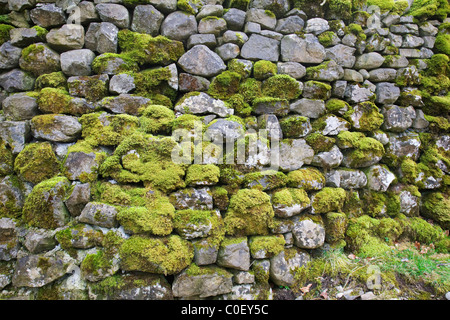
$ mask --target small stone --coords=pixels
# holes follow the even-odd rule
[[[214,18],[206,17],[202,19],[201,19],[199,23],[198,24],[198,33],[203,34],[214,34],[216,37],[219,36],[227,30],[227,26],[226,21],[222,18],[212,17]]]
[[[315,119],[323,115],[326,111],[325,102],[322,100],[302,98],[295,101],[290,105],[290,110],[295,112],[303,116]]]
[[[163,20],[165,16],[157,10],[154,6],[150,5],[137,5],[134,10],[133,15],[131,26],[131,30],[137,32],[142,33],[149,34],[155,38],[158,34]]]
[[[3,43],[0,47],[0,70],[4,70],[11,69],[18,67],[21,55],[22,50],[20,48],[13,46],[10,41]]]
[[[61,51],[74,50],[83,48],[85,40],[85,34],[83,26],[79,25],[71,24],[66,24],[58,29],[54,29],[50,30],[46,37],[46,39],[50,46],[56,50]]]
[[[280,46],[281,60],[285,62],[290,61],[302,63],[321,63],[325,60],[326,56],[326,52],[324,47],[320,44],[318,40],[314,35],[310,34],[306,34],[304,39],[294,34],[283,36]]]
[[[277,62],[279,57],[279,41],[270,38],[255,34],[252,34],[247,42],[242,46],[241,53],[242,58],[250,60],[266,60],[274,62]]]
[[[311,259],[307,252],[297,248],[293,247],[293,248],[286,249],[274,257],[270,258],[270,278],[276,285],[283,286],[292,286],[295,281],[295,271],[296,269],[306,265]],[[289,254],[286,252],[289,251]]]
[[[56,27],[62,25],[66,23],[66,17],[64,11],[53,3],[47,4],[38,4],[35,8],[30,11],[30,17],[34,24],[44,28]]]
[[[117,213],[117,209],[113,206],[102,203],[93,202],[89,202],[82,211],[79,217],[79,221],[85,223],[96,225],[107,228],[114,228],[117,224],[116,217]]]
[[[19,64],[22,69],[31,73],[37,77],[42,74],[55,72],[61,70],[60,61],[60,55],[46,45],[42,43],[37,43],[29,46],[22,51],[22,55],[19,61]]]
[[[3,110],[4,114],[7,119],[18,121],[23,120],[29,120],[38,114],[38,108],[36,98],[30,96],[25,93],[18,93],[9,96],[2,102]]]
[[[252,22],[260,24],[264,29],[274,30],[276,25],[277,21],[276,17],[267,13],[266,10],[262,9],[254,8],[250,8],[246,13],[246,22]]]
[[[128,28],[130,23],[129,13],[125,6],[119,4],[111,3],[101,3],[96,5],[96,9],[100,17],[103,22],[109,22],[115,25],[119,28]]]
[[[124,94],[132,92],[136,87],[135,86],[134,81],[134,77],[128,74],[124,73],[120,74],[118,74],[113,76],[110,81],[109,84],[109,90],[111,93],[118,94]]]
[[[246,13],[245,11],[234,8],[229,8],[227,12],[224,13],[223,18],[226,20],[228,29],[230,30],[241,31],[243,28],[245,21]]]
[[[231,43],[226,43],[216,48],[215,52],[218,54],[223,61],[227,61],[235,58],[239,56],[240,50],[238,45]]]
[[[223,267],[235,269],[245,271],[249,270],[250,266],[250,250],[248,246],[247,240],[246,236],[242,238],[230,238],[227,240],[223,241],[219,249],[217,261],[217,265]]]
[[[10,147],[13,154],[17,154],[21,152],[30,138],[30,126],[28,121],[0,121],[0,138]]]
[[[56,142],[69,142],[74,141],[78,138],[81,131],[81,125],[76,117],[63,115],[54,115],[51,114],[47,115],[39,115],[34,117],[31,121],[31,133],[35,138],[40,139]]]
[[[196,45],[184,54],[181,57],[178,61],[178,63],[182,69],[186,72],[196,75],[206,77],[212,77],[226,70],[226,65],[219,56],[214,52],[204,45]]]
[[[396,102],[400,95],[400,88],[395,85],[395,84],[387,82],[381,82],[376,85],[376,102],[382,104],[392,104]]]
[[[306,33],[312,33],[316,35],[316,36],[330,29],[329,25],[327,20],[320,18],[313,18],[308,20],[307,19],[305,30]]]
[[[182,103],[175,106],[175,111],[179,112],[184,113],[188,112],[194,114],[206,114],[211,113],[216,114],[221,117],[225,117],[234,113],[234,109],[229,109],[222,100],[218,100],[211,97],[207,94],[203,92],[199,93],[201,94],[191,96],[185,99]]]
[[[295,16],[290,16],[286,18],[278,20],[275,29],[275,31],[279,32],[283,34],[293,34],[297,32],[301,32],[303,29],[305,23],[304,20],[299,17],[294,15]]]
[[[385,59],[382,55],[376,52],[371,52],[369,53],[363,54],[358,57],[357,58],[355,63],[354,68],[359,69],[367,69],[365,70],[378,68],[384,63]]]
[[[180,73],[179,76],[179,90],[182,92],[201,91],[205,91],[209,88],[210,82],[208,79],[199,76],[195,76],[187,73]]]
[[[367,174],[367,185],[369,189],[380,192],[385,192],[388,188],[391,183],[396,179],[396,176],[391,172],[384,166],[380,165],[374,165],[369,168]]]
[[[64,73],[68,76],[87,76],[91,74],[91,64],[95,57],[95,53],[88,49],[81,49],[77,50],[73,50],[62,53],[60,58],[61,60],[61,68]]]
[[[356,49],[352,47],[344,45],[345,44],[338,44],[336,45],[325,49],[326,53],[326,59],[333,60],[339,65],[345,68],[352,68],[354,65],[356,61],[356,57],[354,55]]]
[[[90,201],[90,197],[91,189],[89,183],[83,183],[81,184],[75,184],[71,193],[64,202],[68,210],[72,217],[76,217],[79,216],[86,205]]]
[[[100,54],[107,53],[117,53],[118,35],[119,28],[113,24],[109,22],[105,22],[97,23],[95,22],[90,24],[85,36],[85,48],[96,52]]]
[[[278,62],[277,65],[277,70],[279,74],[286,74],[294,78],[295,79],[300,79],[306,75],[306,69],[304,66],[297,62]]]
[[[197,22],[194,15],[187,14],[181,11],[175,11],[166,16],[166,17],[162,23],[160,31],[162,35],[171,39],[181,41],[187,40],[191,35],[197,33]]]

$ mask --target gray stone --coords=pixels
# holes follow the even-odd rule
[[[280,44],[281,60],[285,62],[289,61],[303,63],[319,63],[323,62],[326,57],[326,52],[324,47],[320,44],[318,40],[314,35],[310,34],[306,34],[304,39],[294,34],[283,36]]]
[[[294,78],[295,79],[300,79],[306,75],[306,69],[304,66],[297,62],[278,62],[277,65],[277,72],[280,74],[286,74]]]
[[[143,107],[145,107],[151,104],[151,100],[147,98],[139,96],[136,96],[128,94],[121,94],[118,96],[113,98],[109,97],[104,98],[99,104],[104,108],[109,110],[114,113],[119,114],[126,114],[137,115],[139,114],[138,110]]]
[[[96,5],[96,9],[100,17],[103,22],[109,22],[115,24],[119,28],[128,28],[130,24],[130,18],[129,13],[125,6],[119,4],[111,3],[101,3]]]
[[[384,65],[389,68],[403,68],[408,66],[409,62],[409,61],[406,57],[397,55],[394,55],[389,58],[391,59],[385,60],[385,61]]]
[[[402,132],[411,127],[414,121],[416,114],[415,110],[412,106],[406,107],[400,107],[396,105],[388,105],[383,108],[382,112],[384,117],[383,128],[386,131],[398,132]]]
[[[41,43],[37,43],[32,45],[31,50],[27,55],[22,54],[21,58],[19,60],[19,64],[22,70],[32,73],[36,77],[42,74],[54,72],[61,70],[60,63],[60,55],[45,44]]]
[[[398,158],[400,157],[409,158],[415,161],[417,161],[419,157],[420,151],[421,142],[418,134],[413,132],[406,132],[402,133],[388,133],[389,142],[385,148],[387,155],[393,155]]]
[[[283,138],[283,135],[280,124],[276,115],[272,114],[262,114],[264,115],[260,115],[257,119],[258,123],[258,129],[267,130],[267,138],[269,138],[279,140]]]
[[[25,93],[17,93],[7,97],[2,103],[4,115],[5,115],[7,119],[12,120],[18,121],[23,120],[29,120],[38,114],[38,107],[37,103],[36,98],[30,96]]]
[[[81,132],[82,127],[77,118],[72,116],[62,115],[53,115],[50,119],[49,115],[39,115],[34,117],[31,121],[31,135],[37,139],[41,139],[56,142],[68,142],[75,141],[79,136]],[[44,118],[41,121],[41,117],[46,117]]]
[[[257,34],[261,33],[261,25],[257,23],[253,22],[246,22],[244,28],[244,32],[247,34],[257,33]]]
[[[311,164],[312,160],[314,156],[314,150],[308,145],[304,139],[285,139],[280,142],[280,155],[282,155],[279,160],[279,166],[280,170],[285,171],[290,171],[299,169],[305,164]]]
[[[438,28],[436,27],[428,21],[424,21],[419,27],[419,32],[420,36],[436,36],[438,32]]]
[[[436,38],[437,37],[429,36],[424,36],[421,38],[425,41],[424,42],[423,46],[426,48],[433,49],[435,44]]]
[[[220,57],[214,52],[204,45],[196,45],[180,57],[178,61],[179,66],[186,72],[196,75],[206,77],[212,77],[226,70],[226,66]]]
[[[20,69],[17,68],[5,73],[0,74],[0,86],[7,92],[29,91],[34,89],[35,79],[31,74]]]
[[[99,16],[96,10],[94,3],[89,1],[81,1],[77,6],[66,10],[70,14],[67,20],[68,23],[79,24],[84,24],[100,20],[99,19]]]
[[[365,187],[367,184],[367,178],[363,171],[358,170],[342,169],[335,169],[325,174],[326,178],[326,182],[327,186],[336,188],[353,189],[357,189]]]
[[[308,253],[300,249],[294,248],[290,248],[293,254],[287,255],[285,250],[270,259],[270,278],[276,285],[283,286],[292,286],[295,281],[295,270],[301,267],[306,265],[311,259]]]
[[[367,48],[370,48],[370,52],[371,51],[379,52],[385,50],[388,45],[390,44],[390,40],[381,36],[377,33],[378,34],[373,34],[367,41]]]
[[[403,56],[407,58],[421,58],[421,51],[417,49],[413,48],[408,48],[410,49],[399,49],[399,55]]]
[[[19,58],[20,60],[22,50],[20,48],[13,46],[10,41],[3,43],[0,47],[0,70],[5,70],[15,68],[19,66]]]
[[[111,93],[118,94],[124,94],[132,92],[135,88],[134,79],[134,77],[129,74],[123,73],[112,76],[110,81],[109,82],[109,90]]]
[[[175,11],[166,16],[166,17],[161,25],[161,35],[165,36],[171,39],[181,41],[187,40],[191,35],[197,33],[197,22],[194,15],[187,14],[183,12],[179,11]]]
[[[313,249],[321,247],[324,243],[325,239],[325,230],[324,226],[320,223],[316,222],[309,218],[300,218],[294,217],[294,226],[292,232],[294,240],[294,245],[300,248],[305,249]]]
[[[408,216],[415,216],[419,215],[419,206],[420,201],[418,197],[413,195],[410,191],[406,190],[402,190],[399,194],[400,202],[400,213],[402,213]]]
[[[233,275],[224,269],[220,268],[206,266],[208,267],[200,267],[200,274],[189,274],[189,269],[185,270],[176,276],[175,277],[172,287],[174,297],[182,297],[186,298],[193,297],[206,298],[211,296],[215,296],[231,292],[233,284],[232,279]]]
[[[372,82],[394,82],[396,77],[397,77],[397,71],[396,69],[388,68],[381,68],[377,69],[374,69],[369,71],[369,77],[368,79]]]
[[[224,9],[222,5],[218,4],[207,4],[200,8],[200,9],[196,17],[197,20],[201,20],[201,19],[209,16],[222,17]]]
[[[419,58],[422,59],[430,59],[434,54],[433,50],[432,50],[428,48],[422,47],[420,50]]]
[[[229,8],[227,12],[224,13],[223,18],[226,20],[228,29],[238,31],[242,30],[244,25],[246,16],[246,12],[245,11],[234,8]]]
[[[202,19],[201,19],[198,24],[198,33],[203,34],[214,34],[215,36],[219,36],[227,30],[227,25],[226,21],[222,18],[216,18],[218,17],[211,18],[207,17]]]
[[[223,101],[212,98],[207,93],[201,92],[200,94],[191,96],[185,99],[182,103],[175,106],[175,111],[182,113],[188,112],[194,114],[207,114],[209,113],[216,114],[220,117],[225,117],[234,113],[234,110],[227,107]]]
[[[65,170],[65,176],[70,180],[82,180],[83,176],[88,175],[95,176],[99,167],[99,163],[96,159],[97,155],[93,152],[84,152],[81,151],[77,152],[70,152],[64,162],[63,166]]]
[[[208,186],[201,188],[189,188],[180,190],[173,193],[169,196],[170,201],[176,210],[190,209],[195,210],[213,210],[213,201],[212,194]]]
[[[95,22],[90,24],[85,36],[85,48],[100,53],[98,54],[109,53],[117,53],[118,35],[119,28],[113,24],[109,22],[105,22],[97,23]]]
[[[49,256],[43,255],[28,255],[18,259],[12,280],[12,284],[17,287],[25,287],[38,288],[50,283],[64,276],[68,270],[69,266],[67,262],[66,262],[55,254]],[[44,262],[46,267],[42,267]]]
[[[279,57],[279,41],[270,38],[255,34],[252,34],[247,42],[242,46],[241,53],[242,58],[250,60],[269,60],[267,61],[277,62]]]
[[[105,74],[99,74],[101,75],[85,76],[72,76],[67,79],[67,83],[70,95],[78,97],[82,97],[89,98],[90,101],[96,101],[102,98],[107,94],[109,77]],[[96,86],[96,91],[94,95],[92,92],[92,86]]]
[[[236,44],[230,43],[226,43],[216,48],[215,51],[220,57],[223,61],[227,61],[235,58],[239,56],[240,51],[239,46]]]
[[[47,4],[38,4],[35,8],[30,11],[30,17],[34,24],[44,28],[56,27],[62,25],[66,23],[66,17],[64,11],[53,3]]]
[[[61,63],[61,68],[64,73],[68,76],[87,76],[91,74],[91,64],[95,57],[95,53],[88,49],[81,49],[77,50],[73,50],[62,53],[60,57]]]
[[[297,100],[290,104],[290,110],[308,118],[318,118],[323,115],[326,111],[325,102],[322,100],[302,98]]]
[[[354,68],[359,69],[367,69],[365,70],[378,68],[384,63],[385,59],[382,55],[376,52],[369,52],[371,53],[366,53],[361,55],[357,57],[354,67]]]
[[[304,20],[299,17],[294,15],[295,16],[290,16],[286,18],[280,19],[277,22],[275,29],[275,31],[279,32],[283,34],[291,34],[302,31],[305,23]]]
[[[386,192],[390,185],[397,177],[384,166],[380,165],[374,165],[368,168],[367,174],[367,187],[372,190],[380,192]]]
[[[211,49],[215,48],[217,44],[216,37],[214,34],[194,34],[189,37],[189,38],[187,42],[187,48],[190,49],[193,47],[197,45],[204,45]]]
[[[19,242],[19,236],[18,231],[16,227],[16,223],[12,219],[8,218],[0,218],[0,261],[9,261],[16,258],[20,247]]]
[[[345,93],[347,86],[347,81],[343,80],[337,80],[339,81],[335,81],[332,85],[332,96],[335,97],[340,98],[344,98]]]
[[[342,44],[343,44],[350,47],[355,47],[358,39],[355,34],[349,33],[342,38]]]
[[[226,43],[232,43],[237,45],[240,47],[246,42],[247,42],[249,38],[248,37],[244,32],[227,30],[223,34],[222,40]]]
[[[323,81],[327,81],[331,82],[337,80],[342,79],[344,75],[344,69],[333,60],[329,60],[324,62],[317,67],[312,68],[307,71],[307,78],[309,79]]]
[[[326,169],[338,167],[341,163],[343,159],[343,155],[340,150],[335,144],[329,151],[320,152],[314,156],[313,161],[312,159],[311,165],[318,166],[323,168]]]
[[[224,119],[217,119],[212,122],[208,127],[206,133],[213,141],[222,140],[229,140],[231,141],[243,137],[244,133],[243,125],[235,121]]]
[[[391,45],[397,48],[401,47],[401,46],[403,42],[403,37],[400,35],[393,34],[392,32],[389,32],[388,37],[391,42]]]
[[[246,15],[246,22],[252,22],[260,24],[262,28],[272,30],[274,30],[277,22],[277,18],[267,13],[266,10],[257,8],[251,8],[247,10]]]
[[[329,135],[333,136],[339,134],[339,132],[343,131],[347,131],[349,130],[351,126],[349,122],[348,122],[342,118],[336,116],[334,115],[328,114],[323,117],[315,121],[325,122],[325,126],[321,126],[321,129],[316,131],[321,133],[324,135]],[[312,125],[314,126],[314,122]]]
[[[84,183],[80,184],[76,184],[74,185],[71,193],[64,202],[71,216],[75,217],[79,216],[86,205],[90,201],[91,189],[89,183]]]
[[[371,100],[375,93],[370,90],[370,89],[365,87],[358,84],[348,84],[345,90],[344,96],[348,102],[353,103],[358,103]]]
[[[134,10],[133,15],[131,26],[131,30],[141,33],[149,34],[155,38],[159,33],[160,27],[165,16],[157,10],[154,6],[150,5],[137,5]]]
[[[254,103],[254,111],[257,115],[266,114],[274,114],[279,116],[286,115],[289,111],[289,103],[288,101],[283,99],[281,100],[273,99],[275,100],[256,100]]]
[[[30,253],[36,254],[53,249],[57,244],[55,237],[55,232],[51,230],[39,229],[30,229],[26,235],[24,245]]]
[[[394,24],[398,24],[400,21],[400,16],[396,14],[388,14],[382,21],[384,25],[388,27]]]
[[[395,84],[387,82],[381,82],[376,85],[376,102],[382,104],[392,104],[396,102],[400,95],[400,88],[395,85]]]
[[[6,4],[6,8],[9,8],[9,10],[14,11],[21,11],[24,9],[28,9],[34,7],[36,2],[35,0],[10,0],[2,2],[2,6],[4,4]]]
[[[352,68],[354,65],[356,61],[356,57],[354,55],[356,49],[352,47],[342,44],[338,44],[336,45],[325,49],[326,53],[326,59],[330,60],[334,60],[337,64],[345,68]]]
[[[288,0],[251,0],[249,4],[249,8],[256,8],[260,9],[269,10],[272,12],[279,18],[283,16],[288,12],[290,8],[290,4]]]
[[[199,266],[206,265],[214,264],[216,262],[218,253],[219,246],[213,245],[209,242],[207,238],[203,238],[205,239],[193,240],[192,242],[194,249],[194,260],[195,264]]]
[[[320,18],[313,18],[308,20],[307,19],[305,30],[306,33],[312,33],[316,35],[318,35],[330,29],[330,27],[327,20]]]
[[[61,51],[74,50],[83,48],[85,40],[85,32],[83,26],[74,24],[64,24],[61,28],[57,29],[53,29],[46,35],[46,39],[50,46],[56,50]]]
[[[363,75],[359,72],[355,70],[351,69],[344,69],[344,74],[343,79],[350,82],[363,82],[364,80]]]
[[[415,129],[424,129],[428,127],[429,126],[429,122],[430,121],[426,120],[425,115],[423,111],[419,109],[416,109],[416,115],[414,119],[412,127]]]
[[[0,121],[0,138],[10,147],[13,154],[17,154],[22,151],[28,141],[30,137],[30,126],[28,121]]]
[[[249,270],[250,266],[250,250],[248,246],[247,240],[246,236],[242,238],[234,238],[233,241],[223,241],[219,249],[217,260],[217,265],[223,267],[245,271]]]
[[[283,204],[274,203],[273,206],[274,212],[277,217],[286,218],[288,218],[299,214],[306,209],[310,207],[310,203],[305,203],[301,201],[299,201],[293,203],[289,205]]]
[[[239,272],[235,272],[233,276],[233,282],[237,284],[250,284],[255,282],[255,278],[254,274],[251,273],[246,271],[237,271]]]
[[[422,46],[424,44],[424,40],[421,37],[408,34],[404,36],[402,46],[404,48],[414,48]]]
[[[95,202],[88,202],[77,219],[81,222],[102,227],[108,228],[112,228],[116,227],[117,223],[116,218],[117,213],[117,209],[113,206],[107,204]]]

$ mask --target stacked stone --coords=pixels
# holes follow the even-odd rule
[[[249,1],[244,7],[240,1],[119,0],[111,2],[71,1],[36,3],[30,0],[10,0],[2,5],[3,20],[0,51],[0,79],[2,110],[0,117],[0,264],[1,297],[77,299],[171,299],[176,298],[273,299],[270,283],[280,286],[295,286],[295,273],[323,249],[344,248],[358,252],[364,250],[347,230],[365,215],[376,221],[408,221],[422,216],[435,221],[439,241],[449,226],[450,137],[448,133],[449,53],[434,44],[439,36],[450,31],[442,19],[418,22],[409,15],[383,13],[375,19],[364,12],[345,22],[334,13],[329,20],[302,11],[286,0]],[[225,141],[240,146],[254,137],[260,152],[242,163],[226,162]],[[204,162],[173,162],[173,156],[187,149],[202,150]],[[278,156],[264,139],[253,134],[260,129],[267,129],[270,141],[279,144]],[[403,233],[391,233],[380,241],[396,241]],[[194,142],[204,134],[210,138],[203,146]],[[189,136],[176,136],[177,129],[187,131]],[[202,123],[200,133],[193,124]],[[175,276],[172,285],[166,276]]]

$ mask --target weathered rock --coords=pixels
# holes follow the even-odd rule
[[[384,107],[382,111],[384,116],[383,129],[387,131],[398,132],[402,132],[411,127],[416,116],[416,112],[412,106],[406,107],[400,107],[396,105],[390,105]]]
[[[98,54],[109,53],[117,53],[118,35],[119,28],[112,23],[108,22],[104,22],[98,23],[94,22],[90,24],[85,36],[85,48],[100,53]]]
[[[305,249],[312,249],[317,248],[323,245],[325,240],[325,229],[321,220],[322,219],[315,220],[312,218],[306,216],[296,219],[294,217],[294,224],[292,232],[294,239],[294,245],[300,248]]]
[[[386,155],[392,155],[396,157],[402,157],[409,158],[413,160],[417,160],[420,154],[420,150],[421,142],[417,133],[411,132],[406,132],[402,133],[388,133],[389,143],[386,148]]]
[[[19,248],[19,236],[18,231],[16,228],[16,223],[10,218],[0,218],[0,261],[9,261],[16,258]]]
[[[46,28],[54,27],[62,25],[66,22],[66,17],[64,11],[53,3],[45,4],[38,4],[35,8],[30,11],[30,17],[33,23],[41,27]]]
[[[324,47],[320,44],[318,40],[315,36],[310,34],[306,34],[304,39],[294,34],[283,36],[280,44],[280,48],[281,60],[285,62],[289,61],[293,62],[306,63],[320,63],[324,61],[326,57],[326,52]]]
[[[71,193],[64,202],[68,210],[73,217],[79,216],[86,205],[90,200],[90,192],[91,188],[89,183],[84,183],[80,184],[75,184]]]
[[[10,147],[13,154],[17,154],[22,151],[30,137],[30,126],[28,121],[0,121],[0,138]]]
[[[174,40],[183,41],[188,39],[190,35],[197,33],[197,22],[194,15],[189,14],[179,11],[175,11],[166,16],[164,20],[161,25],[161,34],[164,36]]]
[[[57,245],[57,241],[55,239],[55,233],[53,230],[37,229],[30,229],[26,235],[24,245],[31,253],[36,254],[53,249]]]
[[[266,60],[275,62],[278,61],[279,55],[279,41],[266,37],[256,34],[252,34],[249,39],[242,47],[241,51],[241,55],[244,59],[253,60]]]
[[[300,79],[306,75],[306,68],[299,63],[297,62],[278,62],[277,65],[277,70],[279,74],[286,74],[294,78],[295,79]]]
[[[101,99],[108,94],[108,83],[109,79],[108,75],[102,74],[101,75],[87,76],[72,76],[67,79],[67,85],[69,90],[69,94],[73,96],[85,98],[89,101],[96,101]]]
[[[323,81],[327,81],[331,82],[343,78],[344,74],[344,69],[333,60],[330,60],[323,63],[316,67],[311,67],[306,70],[306,75],[308,79]]]
[[[175,110],[184,114],[187,110],[191,113],[196,114],[204,114],[211,113],[216,114],[221,117],[233,114],[234,110],[227,107],[223,101],[215,99],[205,93],[201,92],[201,93],[197,95],[193,95],[183,100],[183,102],[175,106]]]
[[[224,13],[223,18],[226,20],[228,28],[231,30],[235,30],[238,31],[242,30],[243,27],[245,22],[246,13],[245,11],[234,8],[229,8],[227,12]]]
[[[249,270],[250,266],[250,250],[247,243],[247,237],[241,238],[230,238],[222,243],[219,249],[217,260],[217,265],[224,267],[241,270]]]
[[[374,69],[370,71],[369,72],[369,77],[368,79],[372,82],[394,82],[397,75],[397,71],[396,69],[386,68],[380,68],[378,69]]]
[[[69,14],[67,21],[69,23],[80,24],[84,24],[96,21],[98,21],[99,17],[93,2],[86,1],[82,1],[75,7],[66,9]]]
[[[376,102],[378,103],[387,105],[388,104],[392,104],[396,102],[400,95],[400,88],[395,85],[395,84],[387,82],[381,82],[376,85]]]
[[[262,28],[272,30],[275,28],[277,22],[276,17],[272,15],[267,13],[266,10],[258,8],[251,8],[247,10],[246,15],[246,21],[248,22],[252,22],[260,24]]]
[[[198,267],[191,266],[180,274],[175,276],[175,279],[172,288],[174,297],[178,297],[191,298],[195,297],[204,298],[214,296],[231,292],[233,284],[232,281],[232,274],[224,269],[212,266]]]
[[[158,35],[162,22],[165,16],[157,10],[154,6],[150,5],[137,5],[134,10],[133,15],[131,26],[131,30],[136,32],[149,34],[154,37]]]
[[[326,53],[326,59],[333,60],[339,65],[345,68],[352,68],[354,65],[356,61],[356,57],[354,55],[356,49],[352,47],[341,44],[336,45],[325,49]]]
[[[340,169],[335,169],[326,174],[326,182],[328,186],[336,188],[353,189],[357,189],[365,187],[367,183],[367,178],[363,171],[358,170]]]
[[[42,139],[57,142],[69,142],[74,141],[78,138],[81,131],[81,125],[76,117],[63,115],[58,115],[50,114],[48,115],[39,115],[34,117],[31,121],[31,132],[32,136],[38,139]]]
[[[122,74],[118,74],[111,77],[111,79],[109,83],[109,92],[121,95],[119,94],[126,94],[132,92],[136,87],[134,81],[134,77],[129,74],[123,73]]]
[[[84,29],[81,25],[71,24],[64,24],[61,28],[57,29],[53,29],[46,35],[46,39],[50,46],[56,50],[61,51],[74,50],[83,48],[85,40],[85,33]]]
[[[385,192],[393,181],[396,179],[396,176],[385,167],[381,165],[373,165],[368,169],[367,174],[367,185],[370,190]]]
[[[354,65],[354,68],[359,69],[367,69],[365,70],[378,68],[384,63],[385,59],[382,55],[376,52],[371,52],[369,53],[363,54],[358,57],[357,57],[356,61]]]
[[[99,102],[102,107],[107,109],[116,114],[122,114],[124,113],[134,115],[139,115],[139,109],[147,106],[151,104],[151,100],[147,98],[139,96],[128,94],[120,94],[119,96],[112,98],[108,97]]]
[[[280,141],[280,151],[279,168],[284,171],[289,171],[296,170],[300,168],[305,164],[310,164],[314,156],[314,150],[308,145],[304,139],[287,139]]]
[[[329,151],[320,152],[314,156],[314,157],[311,163],[312,165],[321,167],[326,168],[333,168],[338,167],[341,163],[343,159],[343,155],[340,150],[335,144]]]
[[[3,43],[0,47],[0,70],[5,70],[12,69],[19,66],[19,62],[21,55],[22,50],[16,46],[12,45],[10,41]]]
[[[244,136],[244,130],[243,125],[235,121],[223,119],[217,119],[212,122],[208,127],[206,133],[213,141],[231,141],[235,140]]]
[[[202,19],[201,19],[198,24],[198,33],[203,34],[212,34],[216,36],[217,37],[224,33],[227,29],[227,25],[225,20],[222,18],[215,17],[211,18],[210,17],[206,17]]]
[[[19,47],[25,47],[32,44],[32,43],[43,42],[45,41],[45,34],[40,34],[36,28],[15,28],[10,30],[10,40],[12,45]]]
[[[117,209],[113,206],[102,203],[93,202],[89,202],[84,208],[81,213],[79,217],[80,222],[101,226],[99,227],[112,228],[117,225],[116,217],[117,213]]]
[[[114,3],[101,3],[96,5],[96,9],[99,15],[100,19],[104,22],[109,22],[115,24],[119,28],[128,28],[130,23],[130,19],[128,10],[122,5]]]
[[[301,249],[295,248],[286,249],[274,257],[270,258],[270,278],[276,285],[283,286],[290,286],[294,284],[295,278],[295,269],[306,265],[310,260],[310,255]],[[286,254],[288,250],[289,254]]]
[[[180,73],[179,76],[179,90],[182,92],[201,91],[205,91],[209,88],[210,82],[210,81],[205,78],[199,76],[195,76],[187,73]]]
[[[284,115],[286,115],[289,111],[289,103],[287,100],[283,99],[279,99],[273,98],[275,99],[258,99],[254,101],[254,111],[257,115],[268,114],[274,114],[279,116]]]
[[[29,73],[17,68],[5,73],[0,75],[0,85],[6,92],[10,92],[27,91],[33,90],[35,81],[35,78]]]
[[[38,108],[36,98],[30,96],[25,93],[18,93],[9,96],[2,102],[3,110],[5,117],[9,119],[17,121],[24,120],[29,120],[38,114]]]
[[[228,61],[235,58],[239,56],[240,51],[239,46],[236,44],[230,43],[226,43],[216,48],[215,52],[218,54],[223,61]]]
[[[200,213],[199,211],[185,210],[178,210],[175,214],[175,218],[174,229],[183,239],[190,240],[198,238],[205,238],[211,235],[217,227],[217,221],[221,221],[221,217],[219,211],[211,211],[205,210]]]
[[[73,50],[62,53],[60,57],[61,63],[61,68],[64,73],[68,76],[87,76],[91,74],[91,64],[95,57],[95,53],[88,49],[81,49],[77,50]]]
[[[283,34],[293,34],[297,32],[301,32],[303,29],[305,23],[303,19],[298,16],[294,15],[295,16],[291,16],[281,19],[278,20],[275,29],[276,32],[279,32]]]
[[[333,136],[339,134],[339,132],[343,131],[347,131],[349,130],[351,126],[349,122],[348,122],[344,119],[337,116],[328,114],[314,121],[319,124],[316,131],[316,132],[320,132],[321,134],[326,136],[329,135]],[[312,126],[315,127],[315,123],[313,123]]]
[[[355,70],[351,69],[345,69],[343,79],[350,82],[363,82],[364,80],[363,75],[359,72]]]
[[[312,33],[316,35],[318,35],[330,29],[329,25],[327,20],[320,18],[313,18],[308,20],[307,19],[305,30],[306,33]]]
[[[12,284],[17,287],[25,287],[38,288],[50,283],[64,276],[68,270],[69,264],[55,254],[50,256],[40,255],[28,255],[18,259],[12,280]]]
[[[181,57],[178,61],[178,63],[182,69],[186,72],[196,75],[206,77],[212,77],[226,70],[226,66],[220,57],[214,52],[204,45],[196,45],[184,54]]]
[[[290,106],[290,110],[295,112],[303,116],[311,118],[318,118],[323,115],[326,111],[325,102],[322,100],[302,98],[293,102]]]
[[[207,237],[202,239],[194,240],[192,242],[194,249],[194,260],[195,264],[199,266],[206,265],[214,264],[216,262],[219,248],[219,246],[214,244],[209,243],[211,242]]]
[[[345,89],[344,96],[349,103],[358,103],[371,100],[373,97],[375,93],[370,89],[366,87],[359,84],[348,84]]]

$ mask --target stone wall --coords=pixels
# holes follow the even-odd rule
[[[450,77],[448,7],[442,1],[430,9],[417,1],[410,7],[407,1],[369,3],[329,0],[322,5],[283,0],[179,0],[120,0],[108,1],[50,0],[2,0],[0,4],[0,79],[2,107],[0,117],[0,289],[2,298],[45,299],[174,299],[183,298],[272,299],[274,286],[294,286],[298,270],[325,250],[340,249],[362,256],[372,256],[400,239],[433,244],[444,253],[449,248],[444,232],[450,225],[449,175],[450,169],[449,100]]]

